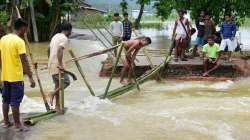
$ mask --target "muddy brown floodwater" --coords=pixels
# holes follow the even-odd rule
[[[246,140],[250,139],[250,85],[250,79],[243,79],[237,82],[228,81],[222,82],[196,82],[174,81],[165,81],[161,84],[154,81],[149,81],[141,86],[141,92],[134,91],[113,100],[101,100],[95,97],[91,97],[80,76],[77,76],[79,80],[75,82],[66,90],[65,105],[68,109],[66,114],[40,123],[32,127],[30,132],[25,134],[19,135],[11,133],[1,133],[0,140],[19,140],[17,139],[31,140],[109,140],[113,139],[118,140]],[[81,61],[81,64],[92,86],[97,94],[102,94],[107,83],[108,79],[98,77],[98,73],[101,67],[101,62],[106,58],[106,54],[93,58]],[[45,110],[40,97],[38,88],[30,89],[26,78],[26,95],[22,104],[21,109],[23,113],[34,112],[41,112]],[[82,55],[102,49],[97,41],[81,40],[76,40],[72,39],[70,43],[73,50],[77,55]],[[32,44],[34,55],[36,59],[45,59],[46,55],[47,43]],[[53,84],[47,70],[39,70],[43,85],[47,93],[53,88]],[[66,67],[67,69],[74,72],[79,75],[75,66],[71,64]],[[118,79],[115,79],[112,85],[112,89],[119,87]],[[2,113],[0,113],[0,119],[2,119]],[[40,69],[45,66],[39,66]]]

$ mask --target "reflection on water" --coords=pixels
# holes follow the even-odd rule
[[[195,82],[173,81],[166,81],[162,83],[158,83],[154,81],[150,81],[141,86],[142,92],[133,91],[126,95],[117,98],[111,101],[107,100],[100,100],[94,97],[90,97],[87,89],[78,75],[78,81],[73,83],[66,91],[66,99],[65,103],[68,109],[66,114],[38,124],[32,128],[32,133],[24,139],[31,140],[47,140],[51,139],[56,140],[108,140],[112,139],[121,140],[201,140],[245,140],[250,139],[249,133],[250,131],[250,98],[249,94],[250,88],[250,79],[246,79],[238,82],[227,81],[214,83],[210,82]],[[80,62],[90,83],[94,88],[97,94],[103,93],[108,79],[98,77],[98,72],[101,66],[101,62],[106,58],[106,54]],[[32,90],[26,86],[29,97],[25,97],[22,107],[22,112],[36,112],[45,110],[41,100],[38,96],[38,88]],[[71,40],[71,46],[78,56],[84,54],[100,49],[98,42],[94,41]],[[46,91],[48,91],[54,87],[46,69],[39,72]],[[33,47],[36,59],[41,59],[46,58],[46,51],[47,44],[42,44]],[[154,41],[165,42],[164,37],[160,38],[161,34],[165,34],[165,32],[154,35],[152,30],[151,34]],[[77,74],[77,70],[72,63],[66,67]],[[115,88],[120,86],[116,78],[111,88]],[[156,43],[156,48],[161,48],[162,46]],[[4,137],[1,134],[0,140]]]

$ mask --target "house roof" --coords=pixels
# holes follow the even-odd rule
[[[86,10],[93,11],[101,13],[106,13],[108,12],[100,9],[98,9],[94,7],[91,7],[93,6],[85,2],[82,2],[81,6],[80,4],[80,9],[82,10]]]
[[[81,6],[91,7],[93,6],[83,1],[81,4]]]

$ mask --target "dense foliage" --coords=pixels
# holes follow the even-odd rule
[[[250,8],[249,10],[250,5],[249,1],[245,0],[156,0],[155,5],[157,12],[157,16],[159,16],[163,19],[167,19],[170,14],[174,9],[178,10],[179,9],[186,9],[191,11],[191,14],[192,18],[196,18],[199,14],[201,10],[205,10],[206,11],[211,15],[212,15],[215,22],[218,23],[221,21],[225,12],[230,13],[234,16],[233,17],[237,22],[239,24],[243,23],[243,22],[245,18],[246,17],[250,15]]]
[[[79,4],[83,1],[81,0],[0,0],[0,7],[1,11],[6,10],[9,18],[11,14],[13,7],[18,6],[22,15],[22,17],[26,19],[30,25],[32,24],[31,19],[30,3],[32,2],[33,5],[35,10],[35,18],[37,26],[38,34],[40,42],[41,41],[47,41],[53,33],[56,27],[61,21],[61,17],[67,14],[68,13],[76,11],[79,7]],[[29,27],[31,27],[29,33],[30,35],[32,31],[33,31],[32,26]],[[29,37],[32,39],[32,36]]]

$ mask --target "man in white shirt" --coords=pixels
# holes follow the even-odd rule
[[[121,21],[119,20],[120,16],[119,18],[119,13],[115,13],[113,17],[113,22],[111,22],[110,27],[111,32],[112,34],[113,46],[120,44],[122,40],[123,34],[123,25]],[[116,52],[115,50],[115,54],[116,56]]]
[[[55,111],[59,111],[60,106],[59,103],[59,92],[60,90],[59,79],[60,81],[59,76],[60,71],[64,71],[63,56],[64,58],[64,49],[68,47],[68,38],[70,35],[72,30],[72,26],[70,23],[66,22],[62,23],[61,32],[56,34],[53,36],[49,46],[49,48],[48,55],[49,53],[48,69],[51,76],[52,74],[52,78],[55,85],[55,89],[53,92],[49,93],[50,101],[50,103],[53,107],[53,102],[54,96],[56,99]],[[64,73],[64,88],[66,88],[70,85],[70,81],[69,77],[67,73]]]

